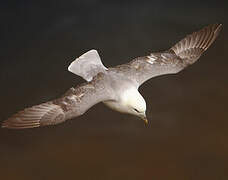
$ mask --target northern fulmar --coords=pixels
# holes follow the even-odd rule
[[[205,52],[214,41],[218,35],[221,29],[221,24],[212,24],[198,31],[186,36],[186,37],[167,50],[162,52],[156,52],[142,57],[138,57],[127,63],[110,68],[106,68],[101,61],[98,52],[95,50],[91,50],[82,55],[71,63],[68,68],[69,71],[85,79],[87,82],[80,85],[74,88],[70,88],[62,97],[37,105],[30,107],[18,112],[2,123],[2,127],[16,129],[31,128],[49,125],[55,125],[84,114],[89,108],[98,103],[102,102],[109,107],[117,111],[134,115],[139,117],[147,123],[146,112],[146,102],[138,90],[139,86],[146,81],[153,77],[165,74],[175,74],[197,61],[201,55]]]

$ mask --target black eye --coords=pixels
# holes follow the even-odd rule
[[[134,111],[136,111],[138,113],[140,112],[136,109],[134,108],[133,107]]]

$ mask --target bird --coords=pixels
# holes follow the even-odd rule
[[[148,80],[159,75],[170,74],[176,74],[198,60],[203,53],[207,50],[217,37],[221,29],[222,24],[211,24],[199,30],[188,35],[167,50],[161,52],[149,53],[145,56],[135,58],[128,63],[108,68],[104,66],[97,51],[93,49],[85,53],[76,59],[69,65],[68,70],[73,73],[83,78],[86,82],[71,88],[64,94],[60,97],[56,99],[30,107],[18,112],[2,122],[2,128],[19,129],[32,128],[50,125],[55,125],[82,115],[90,108],[97,103],[102,102],[110,108],[116,111],[137,116],[147,124],[148,122],[146,115],[146,103],[143,97],[138,90],[139,86]]]

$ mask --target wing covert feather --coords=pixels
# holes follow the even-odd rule
[[[112,71],[117,71],[115,72],[122,73],[125,77],[129,77],[131,80],[135,80],[139,86],[144,82],[153,77],[165,74],[172,74],[177,73],[182,70],[189,65],[190,65],[197,61],[204,51],[206,51],[210,45],[214,42],[219,33],[221,28],[221,24],[214,24],[206,27],[197,32],[192,33],[192,34],[187,36],[176,44],[170,49],[164,52],[152,53],[150,55],[133,59],[131,62],[121,65],[112,68]]]

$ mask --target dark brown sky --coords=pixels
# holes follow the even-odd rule
[[[117,179],[170,179],[180,180],[203,179],[228,179],[228,114],[227,110],[228,73],[227,69],[228,65],[227,45],[228,39],[228,5],[222,1],[157,1],[71,1],[23,1],[6,1],[1,4],[0,15],[1,25],[0,34],[1,38],[0,45],[1,52],[0,71],[1,88],[0,99],[1,110],[0,119],[2,121],[17,111],[29,106],[41,103],[59,96],[71,87],[83,82],[83,80],[67,71],[67,67],[72,60],[83,53],[93,48],[98,50],[106,67],[124,63],[135,57],[145,55],[152,51],[165,50],[186,35],[211,23],[223,23],[223,28],[219,37],[197,63],[178,74],[158,77],[144,84],[140,89],[147,102],[147,114],[150,121],[149,127],[145,128],[143,122],[135,117],[118,113],[108,109],[102,104],[95,106],[82,116],[58,126],[19,131],[0,129],[0,174],[2,179],[32,179],[36,180],[45,179],[102,179],[106,180]]]

